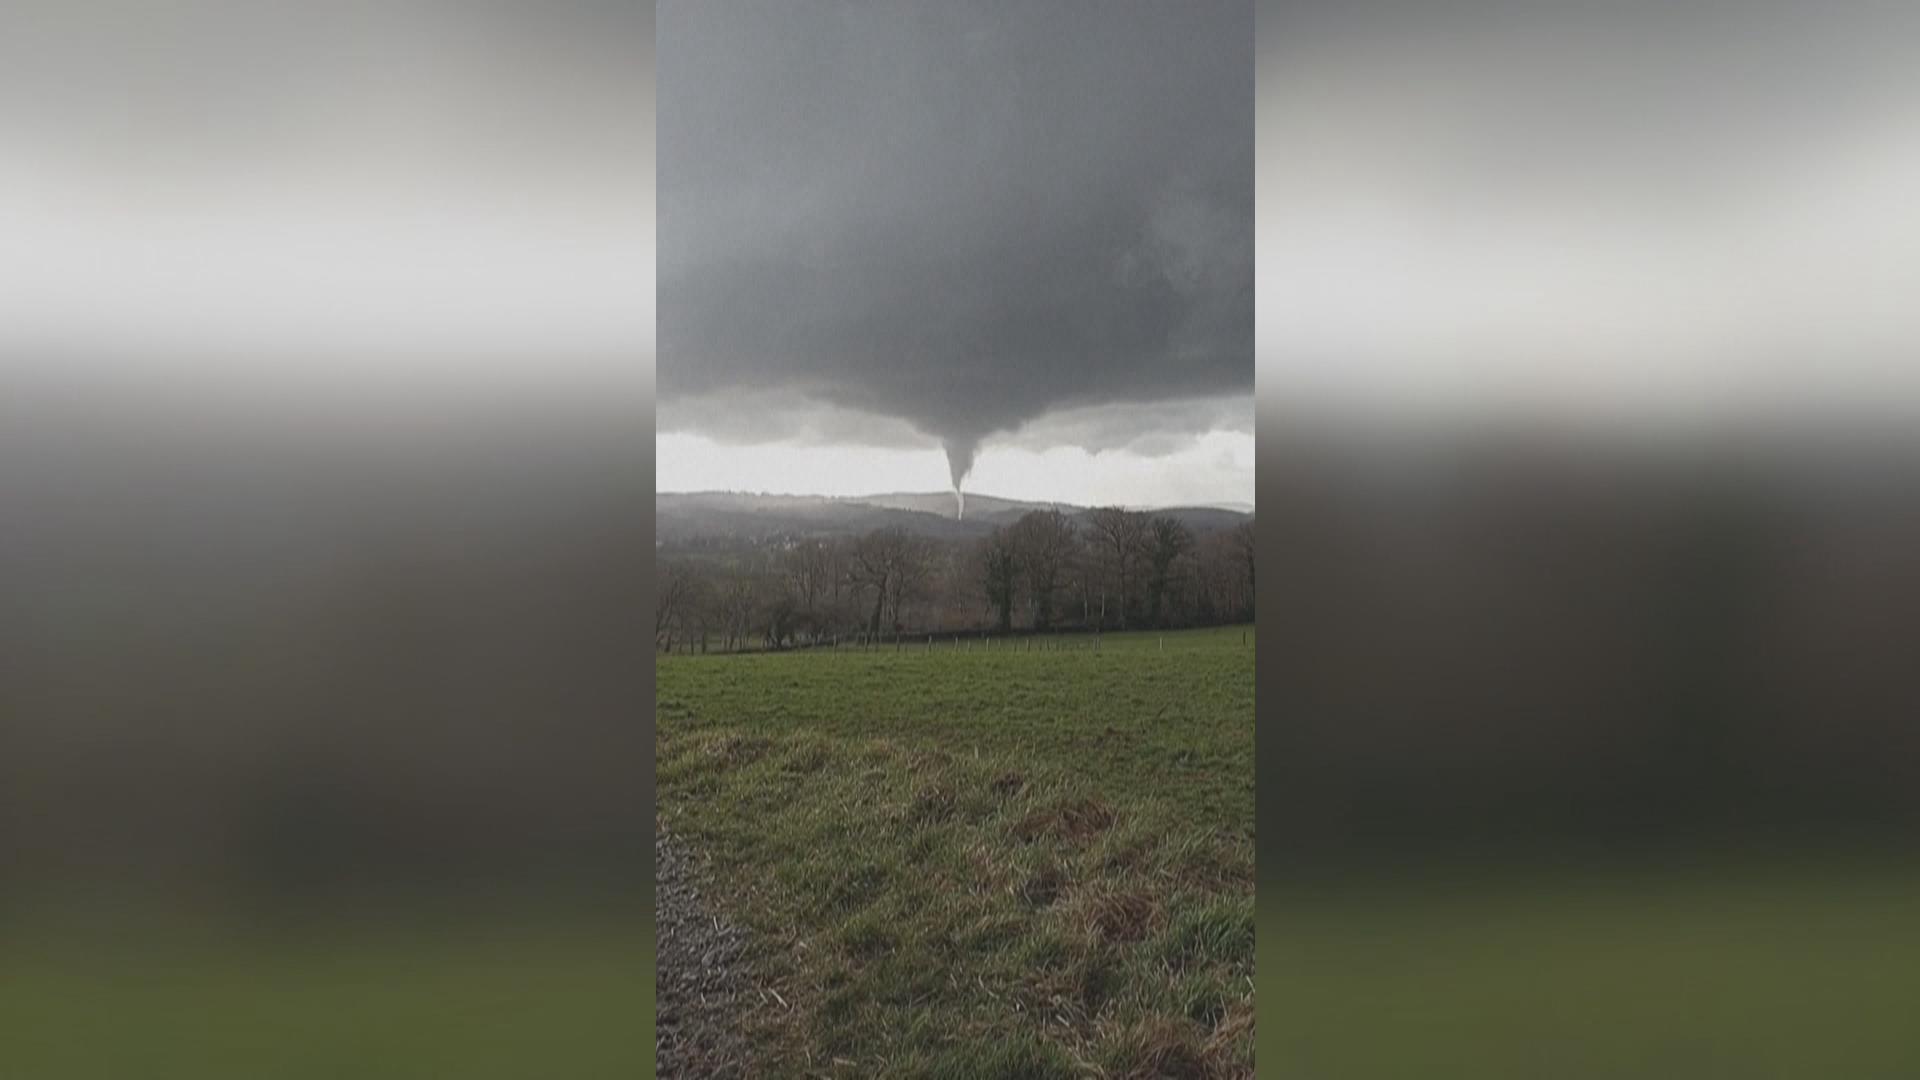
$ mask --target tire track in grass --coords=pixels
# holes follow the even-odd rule
[[[746,938],[738,928],[713,913],[701,898],[688,857],[658,822],[655,835],[656,1003],[656,1056],[658,1075],[681,1080],[742,1080],[755,1075],[741,1021],[750,992],[742,955]]]

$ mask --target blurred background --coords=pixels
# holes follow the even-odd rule
[[[1269,521],[1261,698],[1263,1063],[1277,1074],[1321,1077],[1910,1076],[1920,1071],[1907,1008],[1920,965],[1912,643],[1920,639],[1919,317],[1920,25],[1900,4],[1276,2],[1260,7],[1258,264],[1259,482]],[[644,641],[653,376],[653,31],[650,5],[589,2],[17,2],[0,44],[0,1074],[32,1077],[643,1076],[650,1070],[650,922],[651,686]]]
[[[20,2],[0,18],[0,813],[0,1076],[621,1076],[650,1072],[651,686],[647,631],[653,317],[652,5],[596,3]]]
[[[1920,1047],[1903,1012],[1920,972],[1920,701],[1911,656],[1920,626],[1920,324],[1920,217],[1909,203],[1920,169],[1920,20],[1912,9],[1871,3],[1264,3],[1260,11],[1258,269],[1259,481],[1266,533],[1260,727],[1262,1066],[1278,1075],[1343,1077],[1902,1076],[1920,1071]]]

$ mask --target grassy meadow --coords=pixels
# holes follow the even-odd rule
[[[709,892],[752,936],[752,983],[766,993],[747,1023],[767,1075],[972,1077],[1141,1076],[1247,1077],[1254,1073],[1254,657],[1252,628],[1227,629],[1073,639],[907,642],[900,648],[658,658],[657,773],[659,814],[680,842],[706,864]]]

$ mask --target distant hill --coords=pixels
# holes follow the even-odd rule
[[[971,493],[967,494],[965,518],[958,518],[955,496],[950,492],[888,493],[851,497],[778,495],[732,492],[666,493],[656,494],[656,545],[674,548],[692,543],[753,545],[774,538],[855,535],[886,526],[899,526],[921,535],[951,540],[977,538],[1034,510],[1056,509],[1079,519],[1090,509],[1079,505],[1025,501]],[[1155,508],[1154,512],[1177,517],[1199,532],[1231,527],[1252,515],[1239,510],[1214,507]]]
[[[951,518],[955,516],[957,505],[955,494],[947,492],[877,494],[857,497],[857,501],[875,506],[935,514]],[[987,520],[1010,513],[1015,518],[1030,511],[1058,506],[1063,510],[1076,509],[1065,504],[1030,502],[971,493],[966,496],[966,517]]]

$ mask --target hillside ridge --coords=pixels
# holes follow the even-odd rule
[[[1094,508],[1076,504],[1009,499],[982,493],[967,493],[965,517],[957,517],[957,503],[952,492],[891,492],[857,496],[792,495],[730,491],[658,492],[655,497],[657,546],[669,546],[701,539],[729,538],[748,541],[781,536],[827,536],[856,534],[895,525],[921,534],[956,540],[982,536],[1032,511],[1054,509],[1077,519]],[[1145,506],[1131,508],[1176,517],[1201,532],[1230,527],[1253,516],[1249,511],[1217,506]]]

